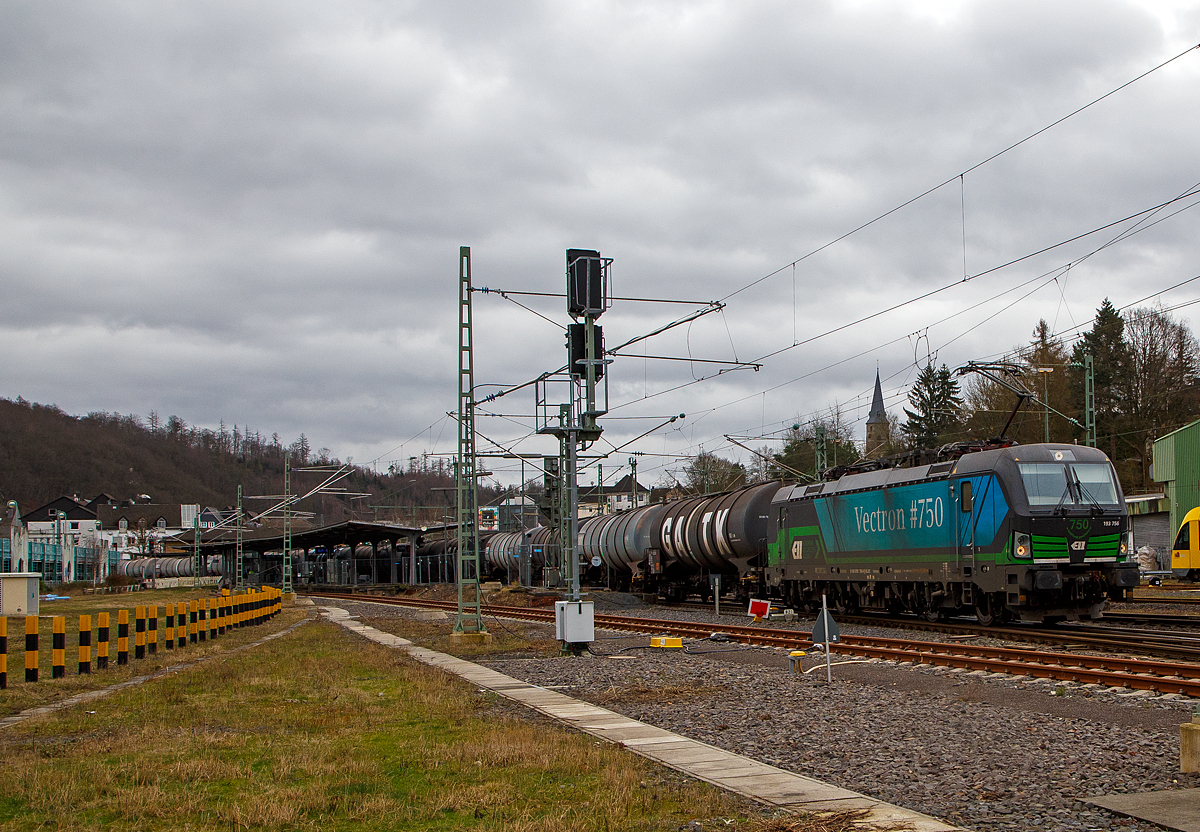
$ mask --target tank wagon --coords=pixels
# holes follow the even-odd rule
[[[580,525],[579,542],[584,560],[597,556],[618,577],[617,584],[655,590],[674,600],[694,591],[708,598],[707,574],[727,575],[727,583],[760,584],[761,569],[769,540],[772,499],[782,486],[777,481],[717,495],[646,506],[626,513],[589,518]]]
[[[519,557],[523,546],[528,547],[531,565],[531,575],[540,577],[547,562],[546,553],[551,544],[557,544],[557,536],[548,528],[539,526],[525,531],[500,533],[489,536],[483,544],[484,569],[491,578],[503,580],[519,574]]]
[[[122,576],[140,579],[193,577],[193,566],[191,557],[141,557],[117,562],[117,573]],[[216,576],[223,575],[220,556],[205,556],[206,576]]]
[[[1106,598],[1119,599],[1140,581],[1136,562],[1131,560],[1129,522],[1123,494],[1108,458],[1098,449],[1072,445],[1041,444],[994,448],[927,465],[849,473],[822,483],[794,485],[764,484],[716,496],[674,502],[587,520],[579,530],[585,557],[595,555],[629,584],[676,598],[693,591],[708,596],[707,575],[722,574],[738,584],[742,595],[760,594],[806,610],[819,607],[823,593],[838,610],[869,609],[920,614],[932,620],[952,614],[975,614],[985,625],[1011,619],[1035,622],[1100,617]]]

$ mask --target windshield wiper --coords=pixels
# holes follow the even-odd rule
[[[1100,514],[1104,514],[1105,510],[1097,500],[1093,497],[1080,480],[1076,471],[1071,467],[1070,472],[1075,484],[1081,499],[1085,499],[1091,506],[1092,512]]]
[[[1066,485],[1063,493],[1051,514],[1067,513],[1064,504],[1069,497],[1072,503],[1076,502],[1075,496],[1072,492],[1072,479],[1068,476],[1066,479]]]

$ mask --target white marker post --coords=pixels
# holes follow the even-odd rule
[[[840,633],[837,626],[828,613],[826,596],[823,592],[821,613],[814,625],[811,637],[813,644],[822,643],[825,650],[827,674],[827,683],[831,684],[832,680],[831,673],[830,644],[839,640]]]
[[[825,636],[824,650],[826,659],[827,679],[827,684],[831,684],[832,680],[831,675],[831,663],[829,647],[829,633],[831,621],[829,619],[825,592],[822,595],[822,610],[823,628]]]

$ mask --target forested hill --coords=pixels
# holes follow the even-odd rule
[[[53,406],[0,398],[0,506],[14,499],[25,513],[63,495],[77,495],[85,501],[105,492],[120,500],[148,494],[155,504],[198,504],[220,508],[236,505],[238,484],[246,495],[282,494],[285,451],[291,451],[294,466],[335,462],[325,450],[313,455],[304,436],[285,446],[276,434],[268,439],[255,432],[223,427],[216,431],[197,428],[172,415],[164,425],[153,415],[146,421],[134,415],[95,412],[77,418]],[[353,492],[369,492],[372,497],[351,500],[327,494],[308,499],[299,507],[327,523],[348,519],[381,520],[430,525],[442,523],[451,512],[455,493],[448,488],[453,485],[451,465],[440,460],[382,474],[356,467],[352,475],[338,484]],[[302,493],[320,484],[319,474],[299,473],[293,476],[293,492]],[[247,510],[268,508],[267,501],[246,502]]]

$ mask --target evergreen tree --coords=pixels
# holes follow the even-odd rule
[[[948,436],[961,428],[963,404],[958,383],[944,364],[935,370],[931,361],[919,374],[909,394],[909,401],[913,409],[903,409],[907,418],[901,429],[913,448],[935,448],[952,437]]]
[[[1097,445],[1115,460],[1117,456],[1117,435],[1121,432],[1122,406],[1120,391],[1130,366],[1129,348],[1125,338],[1125,322],[1107,297],[1097,311],[1092,329],[1075,343],[1072,353],[1071,383],[1072,397],[1077,404],[1079,413],[1083,416],[1085,401],[1084,358],[1087,353],[1093,357]]]

